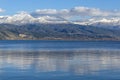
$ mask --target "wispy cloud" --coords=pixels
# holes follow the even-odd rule
[[[5,10],[1,8],[0,9],[0,13],[3,12],[5,12]]]
[[[59,10],[53,9],[37,9],[37,10],[31,13],[31,15],[35,17],[46,16],[50,16],[59,17],[66,18],[70,17],[69,13],[70,13],[68,9],[63,9]]]
[[[69,18],[77,16],[83,17],[87,17],[85,16],[90,17],[116,17],[116,16],[120,17],[120,11],[113,11],[115,10],[110,11],[106,10],[102,10],[97,8],[81,7],[75,7],[71,9],[63,9],[59,10],[53,9],[38,9],[32,13],[31,14],[31,15],[36,16],[42,16],[46,15],[51,16],[59,16],[65,18]]]
[[[30,13],[28,12],[23,11],[18,13],[11,16],[0,16],[0,23],[32,23],[39,22],[37,23],[46,22],[54,23],[56,22],[58,23],[70,21],[72,17],[73,18],[74,18],[75,21],[75,17],[77,21],[77,19],[82,20],[83,18],[83,17],[87,19],[91,19],[92,17],[92,20],[97,18],[107,18],[107,20],[115,18],[114,19],[117,17],[117,21],[120,20],[120,19],[118,19],[120,16],[120,11],[114,10],[109,11],[107,10],[102,10],[97,8],[93,8],[85,7],[77,6],[79,7],[75,7],[70,9],[63,9],[59,10],[55,9],[38,9]],[[4,10],[0,8],[0,12],[4,12],[6,10]],[[78,18],[76,18],[77,16]],[[93,20],[95,21],[97,20]]]

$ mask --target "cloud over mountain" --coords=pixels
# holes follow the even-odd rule
[[[87,21],[87,18],[90,22],[90,20],[94,21],[93,20],[95,21],[99,19],[97,18],[105,18],[103,19],[108,20],[112,18],[116,19],[117,16],[117,21],[120,20],[119,18],[120,16],[120,11],[114,10],[109,11],[107,10],[103,10],[96,8],[83,7],[77,6],[79,7],[75,7],[70,9],[63,9],[59,10],[55,9],[38,9],[30,13],[28,12],[22,12],[15,14],[11,16],[0,16],[0,23],[11,23],[18,24],[33,23],[66,23],[72,20],[73,17],[75,20],[79,19],[77,20],[83,21],[83,19],[84,17]],[[4,10],[0,8],[0,12],[4,12],[6,10]],[[76,18],[77,17],[79,18]]]
[[[120,11],[114,11],[116,10],[111,11],[103,10],[96,8],[81,7],[75,7],[71,9],[63,9],[59,10],[53,9],[38,9],[34,12],[31,14],[35,16],[35,15],[39,16],[46,15],[58,16],[65,17],[69,18],[67,17],[81,16],[97,17],[111,17],[112,15],[112,17],[116,16],[120,16],[119,13],[120,15]]]

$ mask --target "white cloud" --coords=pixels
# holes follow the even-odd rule
[[[79,7],[75,7],[71,9],[63,9],[59,10],[53,9],[38,9],[31,13],[25,12],[23,11],[13,15],[14,16],[0,16],[0,23],[13,23],[18,24],[19,22],[19,24],[23,23],[21,24],[26,23],[47,23],[45,22],[54,23],[60,23],[64,22],[64,23],[68,22],[72,19],[77,20],[77,19],[83,21],[84,21],[83,18],[88,19],[89,22],[91,21],[89,21],[90,19],[92,20],[93,18],[95,22],[98,18],[103,18],[107,20],[111,19],[112,18],[119,20],[120,20],[120,19],[118,19],[120,16],[120,11],[116,10],[111,11],[103,10],[96,8],[83,7],[77,6]],[[6,10],[0,9],[0,12],[4,12]]]
[[[106,14],[108,13],[106,12],[96,8],[92,8],[84,7],[76,7],[72,9],[71,8],[70,14],[71,12],[73,16],[108,16]]]
[[[69,13],[69,10],[67,9],[55,10],[57,9],[37,9],[36,11],[31,13],[32,16],[36,17],[47,16],[51,16],[58,17],[61,18],[59,17],[63,18],[67,18]],[[70,15],[69,14],[69,16],[70,16]]]
[[[5,10],[1,8],[0,9],[0,13],[3,12],[5,12]]]
[[[120,18],[120,11],[111,11],[103,10],[96,8],[81,7],[75,7],[71,9],[63,9],[59,10],[53,9],[38,9],[34,12],[32,13],[30,13],[34,16],[38,15],[36,16],[48,15],[57,16],[65,18],[68,18],[76,16],[80,16],[84,17],[82,16],[96,17],[104,17],[119,16]]]
[[[47,14],[45,15],[50,14],[57,14],[57,10],[55,9],[41,9],[43,10],[39,9],[35,11],[37,12],[35,13],[42,14]]]

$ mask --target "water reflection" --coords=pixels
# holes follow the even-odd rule
[[[120,51],[108,51],[94,50],[90,50],[86,51],[85,50],[81,51],[58,51],[60,52],[54,51],[35,51],[31,52],[27,51],[6,51],[0,52],[0,77],[4,77],[5,75],[9,75],[14,76],[11,74],[18,74],[19,72],[19,75],[13,75],[15,76],[19,76],[24,75],[24,76],[26,75],[30,77],[32,74],[32,76],[36,76],[39,78],[41,78],[41,75],[48,76],[47,74],[54,76],[63,76],[67,75],[67,76],[71,75],[80,76],[88,74],[91,75],[96,75],[101,76],[101,74],[112,75],[113,77],[116,76],[116,73],[120,73]],[[42,77],[43,79],[43,76]]]

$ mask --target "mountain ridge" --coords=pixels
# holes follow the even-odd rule
[[[0,40],[115,40],[120,41],[120,31],[118,30],[104,28],[98,27],[87,25],[81,25],[69,23],[68,24],[64,23],[51,24],[47,23],[48,24],[41,23],[43,24],[25,24],[21,25],[7,24],[0,24]]]

